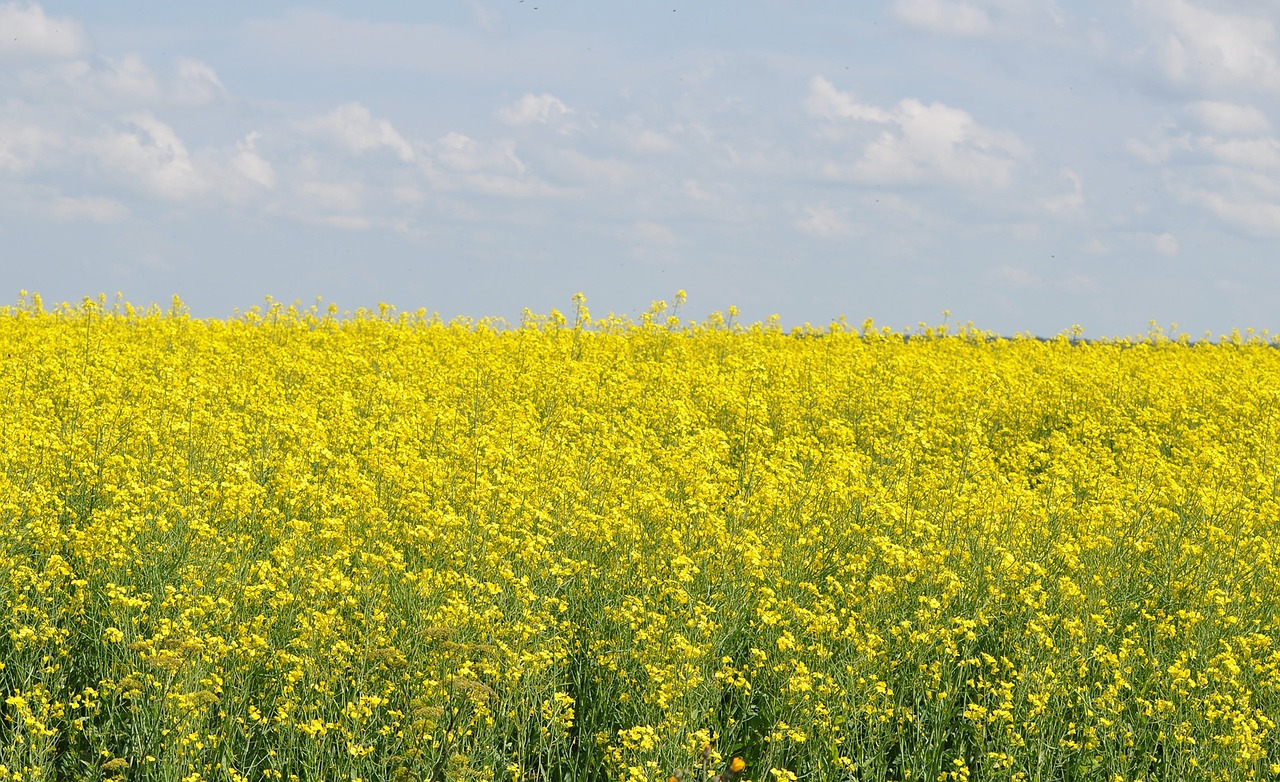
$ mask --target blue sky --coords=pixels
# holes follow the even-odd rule
[[[1142,333],[1150,320],[1197,335],[1240,327],[1280,330],[1280,36],[1280,11],[1273,2],[973,0],[892,0],[870,3],[763,0],[610,3],[552,0],[443,0],[431,3],[241,3],[0,3],[0,300],[14,301],[22,288],[57,302],[119,291],[136,304],[182,297],[197,316],[221,317],[274,298],[333,301],[349,309],[385,301],[401,309],[518,319],[523,308],[568,310],[580,290],[594,313],[634,314],[684,288],[690,318],[737,305],[749,321],[779,313],[786,324],[866,319],[901,328],[948,319],[999,331],[1053,335],[1079,323],[1090,337]]]

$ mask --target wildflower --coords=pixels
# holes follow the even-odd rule
[[[130,766],[128,760],[120,757],[116,757],[102,764],[101,769],[104,773],[110,774],[122,771]]]
[[[874,324],[783,332],[777,320],[743,328],[735,310],[693,326],[673,319],[683,293],[633,323],[617,315],[593,320],[578,296],[573,330],[561,315],[530,316],[518,327],[377,309],[353,313],[274,302],[226,322],[191,319],[180,304],[150,312],[96,302],[50,310],[30,299],[0,312],[0,429],[6,431],[0,501],[0,637],[10,640],[0,718],[23,774],[68,747],[127,747],[139,725],[155,738],[136,758],[67,758],[67,767],[190,778],[244,778],[225,758],[262,757],[261,777],[283,781],[304,766],[463,779],[505,768],[514,780],[522,758],[596,757],[626,779],[655,780],[665,758],[682,757],[674,782],[745,779],[746,761],[714,750],[732,738],[762,739],[759,776],[786,782],[798,773],[769,765],[905,778],[919,758],[885,760],[884,747],[949,715],[980,744],[982,767],[999,776],[1038,766],[1047,747],[1098,778],[1132,774],[1133,760],[1159,779],[1190,769],[1216,780],[1269,769],[1280,650],[1266,617],[1276,615],[1275,469],[1279,462],[1280,342],[1235,334],[1219,346],[1153,338],[1119,341],[1001,339],[966,327],[910,339]],[[965,757],[943,770],[957,780],[973,773]]]

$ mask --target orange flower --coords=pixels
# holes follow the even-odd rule
[[[740,757],[734,757],[729,765],[729,770],[734,774],[741,772],[746,766],[745,761]]]

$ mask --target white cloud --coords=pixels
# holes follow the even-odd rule
[[[352,215],[332,215],[322,218],[320,222],[327,225],[347,230],[361,231],[370,229],[374,223],[369,219],[365,217]]]
[[[813,115],[828,119],[847,119],[889,124],[893,119],[893,114],[889,111],[873,106],[857,103],[850,94],[841,91],[825,78],[818,76],[812,80],[809,94],[805,102],[806,109]]]
[[[60,136],[56,132],[35,126],[0,121],[0,170],[24,171],[34,167],[45,157],[45,151],[58,148],[62,144]]]
[[[1167,123],[1143,140],[1134,138],[1126,143],[1131,153],[1148,164],[1163,165],[1174,163],[1215,163],[1245,170],[1272,169],[1280,168],[1280,138],[1261,133],[1271,129],[1265,115],[1253,107],[1205,102],[1190,105],[1187,111],[1198,124],[1209,125],[1221,134],[1187,132],[1175,123]]]
[[[485,194],[509,198],[536,198],[560,194],[557,189],[535,179],[525,179],[498,174],[482,173],[474,173],[465,177],[461,183],[463,189]]]
[[[843,119],[888,126],[875,140],[863,146],[861,158],[851,165],[829,162],[824,169],[829,176],[878,183],[909,183],[930,180],[945,180],[968,185],[1004,187],[1010,183],[1017,160],[1026,155],[1026,149],[1013,133],[982,127],[968,112],[939,103],[924,104],[914,99],[904,99],[891,109],[861,104],[820,76],[813,80],[806,106],[812,115],[828,119]]]
[[[806,208],[804,217],[795,221],[796,228],[805,233],[824,239],[837,239],[847,237],[854,233],[854,227],[846,217],[843,211],[834,209],[824,204]]]
[[[1272,129],[1272,124],[1263,112],[1254,106],[1207,100],[1191,103],[1186,108],[1186,113],[1208,129],[1219,134],[1234,135],[1247,135],[1264,133]]]
[[[211,102],[226,95],[226,90],[212,67],[202,62],[186,58],[179,58],[176,62],[172,91],[174,98],[183,103],[199,105]]]
[[[1158,254],[1165,256],[1172,256],[1177,254],[1179,250],[1179,245],[1175,236],[1169,233],[1159,233],[1161,234],[1148,235],[1153,247]]]
[[[675,233],[666,225],[654,222],[642,221],[634,224],[633,229],[638,237],[644,242],[655,245],[668,246],[675,244],[677,240]]]
[[[874,195],[867,195],[860,199],[866,208],[889,212],[912,223],[923,225],[929,222],[930,218],[919,205],[895,193],[886,193],[878,192]]]
[[[1160,169],[1169,192],[1173,197],[1206,210],[1225,223],[1257,236],[1280,236],[1280,137],[1261,132],[1270,127],[1264,116],[1250,107],[1229,104],[1196,104],[1186,112],[1199,124],[1212,125],[1224,135],[1196,134],[1183,130],[1175,123],[1166,124],[1143,141],[1130,140],[1127,147],[1136,157]]]
[[[92,87],[120,96],[143,100],[155,100],[161,96],[162,91],[157,80],[145,62],[138,55],[129,55],[117,60],[106,59],[108,68],[95,72],[86,72]],[[85,67],[88,68],[87,64],[77,63]]]
[[[175,129],[146,110],[124,115],[117,123],[93,130],[64,122],[65,130],[55,131],[28,125],[0,124],[0,171],[9,170],[20,174],[33,169],[64,179],[68,172],[96,181],[95,187],[118,188],[135,196],[140,193],[171,201],[181,201],[208,194],[224,202],[237,203],[259,191],[276,187],[276,170],[257,151],[258,133],[254,132],[232,145],[214,145],[190,149]],[[60,219],[86,219],[105,223],[119,218],[131,200],[65,198],[55,189],[32,202],[44,212]]]
[[[1043,291],[1048,290],[1071,294],[1086,294],[1099,292],[1102,288],[1098,281],[1081,272],[1066,268],[1059,261],[1051,270],[1052,276],[1040,275],[1021,266],[1005,264],[990,272],[996,279],[1008,285],[1027,291]]]
[[[326,211],[352,212],[361,210],[363,186],[358,182],[339,183],[317,182],[305,182],[297,184],[295,190],[311,207]]]
[[[496,115],[504,123],[516,126],[536,124],[547,124],[553,120],[575,113],[558,98],[548,93],[538,95],[527,94],[510,106],[500,109]]]
[[[119,58],[102,57],[92,62],[86,60],[66,61],[45,69],[32,69],[21,75],[28,91],[46,96],[70,92],[68,99],[81,103],[101,105],[105,103],[118,108],[122,101],[135,104],[155,102],[163,98],[163,91],[155,75],[140,56],[129,55]]]
[[[491,32],[498,28],[502,20],[501,14],[488,7],[487,4],[478,0],[468,0],[468,5],[471,7],[475,24],[483,30]]]
[[[1151,50],[1164,76],[1174,83],[1211,87],[1230,85],[1256,86],[1272,90],[1280,89],[1280,63],[1277,59],[1275,26],[1269,17],[1221,12],[1202,7],[1187,0],[1135,0],[1137,7],[1153,24],[1151,35],[1155,42]]]
[[[422,203],[425,199],[424,195],[418,188],[410,186],[400,186],[393,189],[392,194],[395,200],[401,203],[411,205],[416,205]]]
[[[475,171],[496,169],[521,173],[526,170],[526,166],[516,155],[513,143],[508,142],[486,145],[464,134],[452,132],[438,140],[437,146],[437,158],[450,168],[461,171]]]
[[[1193,139],[1189,133],[1183,133],[1176,135],[1170,135],[1166,133],[1153,134],[1147,141],[1131,139],[1126,142],[1126,149],[1132,154],[1147,163],[1153,165],[1164,165],[1176,153],[1193,149]]]
[[[1271,200],[1256,192],[1233,193],[1215,191],[1203,188],[1188,188],[1183,193],[1184,197],[1203,206],[1223,221],[1258,236],[1280,237],[1280,200],[1272,196]]]
[[[1044,281],[1039,277],[1022,268],[1005,264],[998,268],[995,273],[997,277],[1018,287],[1031,289],[1043,287]]]
[[[907,25],[933,33],[962,37],[1008,36],[1013,35],[1024,37],[1042,30],[1046,22],[1054,26],[1061,26],[1065,21],[1065,16],[1053,0],[893,0],[891,11],[897,19]]]
[[[208,184],[206,178],[198,172],[185,145],[172,128],[147,112],[131,115],[127,120],[130,130],[117,131],[88,143],[90,148],[104,165],[128,175],[152,193],[167,199],[180,200],[207,190]]]
[[[1023,241],[1033,241],[1041,238],[1043,232],[1040,225],[1034,222],[1020,221],[1012,224],[1008,227],[1008,231],[1013,238]]]
[[[432,186],[445,191],[457,190],[514,198],[540,197],[557,194],[557,189],[537,179],[516,153],[514,142],[508,140],[482,141],[458,132],[450,132],[429,146],[431,159],[423,162],[422,168]]]
[[[1086,275],[1077,272],[1066,277],[1055,283],[1054,287],[1058,289],[1073,293],[1095,293],[1103,290],[1103,286],[1095,279]]]
[[[1247,169],[1280,168],[1280,139],[1273,137],[1219,140],[1209,137],[1198,139],[1198,146],[1218,161]]]
[[[88,48],[88,40],[81,25],[73,19],[62,17],[54,18],[46,16],[40,4],[8,3],[0,7],[0,57],[44,57],[67,58],[83,54]]]
[[[715,200],[715,197],[705,191],[697,180],[690,179],[683,182],[681,188],[685,195],[692,200],[702,202],[711,202]]]
[[[650,129],[643,129],[630,133],[627,137],[628,145],[636,152],[647,154],[667,154],[677,151],[678,145],[668,136]]]
[[[127,216],[129,211],[125,205],[115,199],[103,197],[70,197],[60,196],[55,198],[51,206],[51,214],[59,220],[70,221],[86,220],[99,223],[117,222]]]
[[[65,63],[47,74],[54,84],[45,83],[47,89],[60,83],[60,88],[74,90],[78,98],[100,103],[105,97],[114,103],[121,99],[136,102],[151,102],[162,98],[162,90],[159,82],[141,57],[133,54],[118,58],[101,58],[96,65],[84,60],[77,60]],[[30,74],[33,86],[41,86],[42,79],[40,74]]]
[[[358,103],[348,103],[321,117],[305,124],[309,128],[327,134],[357,154],[382,148],[391,149],[403,162],[411,162],[416,158],[412,147],[390,122],[373,118],[368,108]]]
[[[1214,283],[1214,288],[1225,293],[1235,295],[1240,295],[1249,293],[1250,287],[1230,278],[1217,278]]]
[[[992,30],[991,19],[985,10],[957,0],[894,0],[892,10],[896,17],[908,25],[939,33],[964,36],[974,36],[986,34]]]
[[[1048,213],[1060,215],[1078,212],[1082,209],[1084,204],[1083,187],[1081,178],[1075,171],[1068,167],[1063,167],[1060,172],[1072,183],[1072,191],[1063,195],[1047,199],[1041,203],[1043,207]]]
[[[256,132],[251,132],[241,141],[237,143],[237,151],[232,160],[233,169],[246,179],[265,188],[270,189],[275,187],[277,179],[273,166],[256,151],[256,142],[260,135]]]
[[[138,54],[129,54],[119,57],[102,57],[66,60],[46,65],[28,67],[19,73],[17,82],[22,91],[40,100],[58,100],[80,106],[119,109],[126,105],[138,107],[152,107],[159,104],[202,105],[226,96],[227,92],[213,68],[206,63],[183,57],[175,59],[170,72],[163,78]]]
[[[571,182],[576,185],[591,185],[618,188],[634,182],[638,179],[638,171],[634,166],[622,160],[592,157],[573,148],[564,148],[556,151],[551,157],[552,165],[558,178]]]
[[[244,23],[242,30],[259,51],[277,61],[349,69],[374,69],[428,73],[452,80],[491,82],[504,79],[507,84],[528,84],[532,78],[544,83],[557,83],[580,76],[586,68],[599,65],[601,53],[583,50],[580,34],[569,31],[559,32],[547,29],[531,35],[491,35],[482,30],[471,30],[448,24],[381,21],[299,8],[274,17],[257,17]]]

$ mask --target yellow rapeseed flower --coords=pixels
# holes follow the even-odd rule
[[[1001,337],[964,325],[895,332],[870,321],[784,329],[777,318],[745,325],[735,307],[696,323],[681,316],[683,291],[634,318],[592,316],[580,294],[571,313],[448,322],[428,313],[269,301],[224,320],[194,319],[180,301],[143,308],[104,297],[54,306],[29,293],[0,314],[0,638],[5,639],[1,780],[125,761],[76,749],[147,745],[127,762],[154,777],[304,779],[323,768],[350,778],[518,776],[530,758],[551,775],[659,780],[664,769],[694,765],[708,776],[724,762],[716,746],[748,756],[766,778],[1018,778],[1026,768],[1048,776],[1238,779],[1274,775],[1275,685],[1280,679],[1280,511],[1275,478],[1280,459],[1280,341],[1248,331],[1195,342],[1158,331],[1127,339]],[[731,756],[721,776],[745,774],[745,760]],[[939,754],[941,735],[971,754]]]

